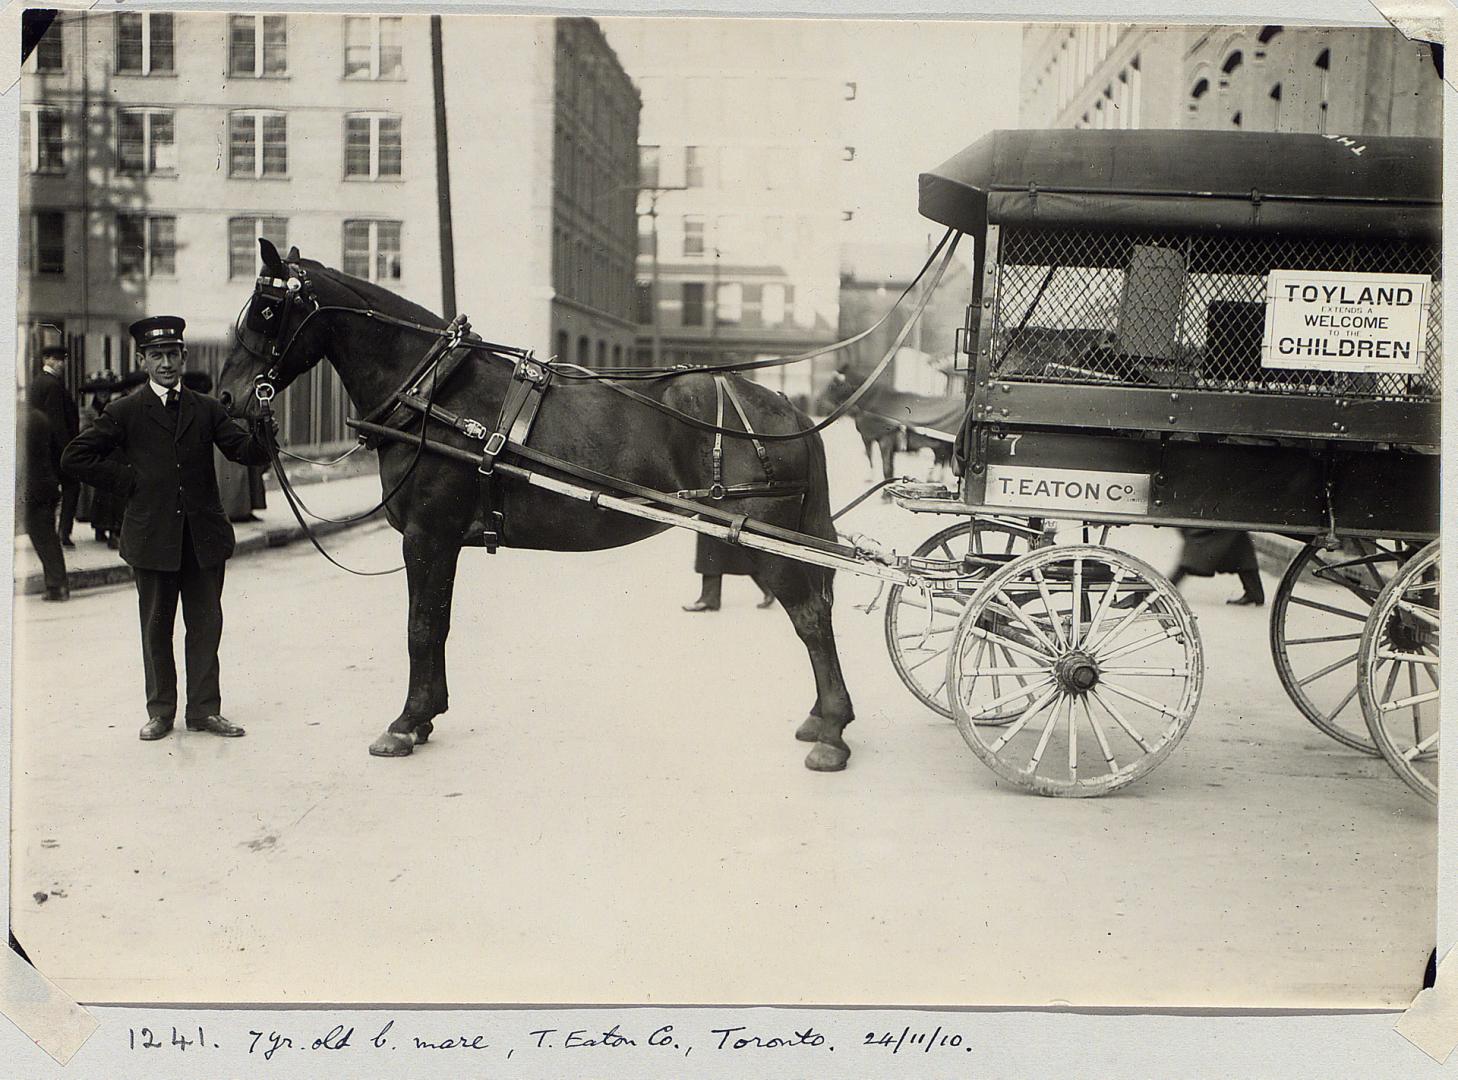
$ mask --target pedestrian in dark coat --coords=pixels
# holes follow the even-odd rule
[[[56,510],[61,494],[60,473],[56,466],[65,443],[60,432],[53,427],[46,414],[34,406],[22,403],[18,409],[16,499],[26,531],[42,564],[45,588],[44,599],[48,601],[64,601],[70,597],[63,551],[56,528]]]
[[[177,700],[176,672],[171,641],[179,597],[186,625],[187,698],[185,718],[189,729],[236,737],[245,731],[221,716],[217,650],[223,625],[221,602],[225,562],[234,550],[234,533],[220,505],[213,459],[215,446],[233,461],[261,464],[269,459],[261,431],[251,434],[229,417],[220,402],[179,385],[186,358],[182,318],[158,315],[135,323],[130,327],[149,381],[134,392],[108,404],[94,425],[67,446],[62,466],[79,479],[127,497],[120,542],[120,555],[133,569],[139,596],[148,716],[139,736],[145,740],[161,738],[173,729]]]
[[[695,572],[703,576],[700,597],[692,604],[684,605],[683,610],[690,612],[707,612],[720,610],[722,596],[722,578],[725,574],[750,576],[759,587],[763,595],[757,607],[764,609],[773,606],[774,596],[755,575],[755,566],[749,553],[743,547],[698,534],[696,547]]]
[[[65,365],[68,353],[64,345],[47,345],[42,350],[43,368],[33,379],[28,389],[28,402],[45,413],[50,424],[60,437],[62,447],[79,433],[79,408],[74,396],[65,384]],[[66,547],[74,546],[71,535],[75,518],[80,490],[79,482],[60,474],[59,455],[53,465],[60,480],[60,512],[58,530],[61,544]]]
[[[1254,545],[1248,533],[1242,531],[1186,528],[1180,530],[1184,541],[1178,567],[1170,579],[1175,585],[1186,576],[1209,577],[1223,573],[1237,574],[1242,586],[1242,594],[1226,601],[1231,605],[1264,606],[1265,596]]]

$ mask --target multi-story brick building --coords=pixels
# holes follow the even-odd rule
[[[1431,48],[1388,28],[1338,28],[1265,26],[1151,27],[1107,23],[1076,26],[1031,26],[1024,31],[1021,124],[1027,127],[1162,128],[1234,129],[1358,135],[1437,135],[1441,127],[1441,85]]]
[[[198,361],[212,367],[256,275],[258,235],[441,311],[444,305],[440,192],[430,19],[415,16],[61,12],[24,67],[22,93],[19,310],[22,379],[46,325],[72,340],[74,373],[127,369],[132,351],[125,327],[146,312],[184,314]],[[605,182],[635,184],[638,98],[591,20],[445,18],[444,72],[458,305],[485,336],[549,352],[565,333],[596,359],[625,354],[632,344],[633,194],[606,203],[589,190]],[[331,374],[319,367],[286,401],[286,433],[305,443],[346,438],[344,398]],[[590,132],[578,145],[589,166],[569,169],[559,157],[557,127]]]

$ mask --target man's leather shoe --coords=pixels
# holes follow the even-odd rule
[[[140,740],[149,741],[161,739],[173,730],[174,722],[172,718],[151,717],[141,729],[139,734]]]
[[[1265,601],[1263,597],[1255,597],[1248,594],[1244,594],[1239,596],[1227,599],[1225,604],[1235,606],[1264,606]]]
[[[222,716],[214,714],[201,719],[190,719],[186,720],[186,726],[189,731],[200,732],[206,732],[225,737],[237,737],[245,735],[245,729],[233,724]]]
[[[60,542],[63,548],[70,548],[74,549],[75,544],[71,537],[63,537]]]
[[[693,603],[682,607],[683,611],[696,613],[701,612],[711,612],[719,610],[719,606],[710,604],[702,600],[698,600]]]
[[[43,601],[54,602],[60,602],[68,600],[70,596],[69,588],[63,587],[58,588],[50,588],[46,589],[43,597]]]

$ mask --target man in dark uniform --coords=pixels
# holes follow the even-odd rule
[[[40,409],[28,404],[18,406],[16,499],[25,529],[42,564],[46,601],[66,601],[69,597],[68,580],[62,548],[56,530],[56,509],[60,494],[60,474],[56,466],[66,442]]]
[[[183,342],[184,320],[168,315],[136,321],[130,328],[149,381],[131,394],[108,403],[95,423],[66,447],[62,467],[78,479],[128,498],[121,531],[120,556],[133,567],[139,597],[148,718],[139,735],[143,740],[161,739],[173,729],[177,701],[177,680],[171,640],[180,596],[186,626],[187,728],[225,736],[242,736],[245,731],[220,715],[218,647],[222,628],[221,598],[225,562],[234,550],[234,532],[222,510],[214,470],[214,445],[232,461],[262,465],[269,457],[261,432],[250,433],[229,418],[219,402],[180,385],[187,352]]]
[[[54,344],[42,347],[42,370],[36,375],[28,389],[28,402],[46,415],[52,428],[60,437],[60,445],[64,446],[79,433],[79,408],[74,397],[65,384],[65,364],[68,354],[64,345]],[[80,489],[79,482],[61,475],[59,457],[51,465],[60,478],[61,487],[58,535],[62,546],[73,547],[72,532]]]

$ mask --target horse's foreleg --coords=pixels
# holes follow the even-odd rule
[[[370,753],[377,756],[407,756],[416,744],[425,742],[433,729],[433,717],[448,710],[445,647],[450,625],[452,597],[460,545],[431,536],[406,532],[403,547],[409,591],[408,644],[410,671],[406,702],[400,715],[370,747]]]

